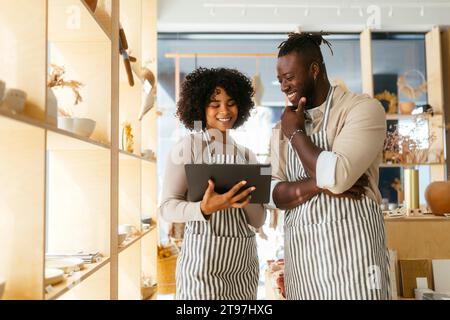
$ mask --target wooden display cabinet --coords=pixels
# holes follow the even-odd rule
[[[385,224],[388,248],[395,251],[398,260],[403,259],[450,259],[450,252],[448,244],[450,240],[450,222],[448,218],[426,215],[420,216],[410,216],[393,218],[385,217]],[[443,62],[448,65],[449,55],[448,43],[449,43],[448,31],[443,31],[434,26],[425,36],[425,57],[428,103],[433,107],[434,115],[427,116],[429,135],[434,135],[435,139],[430,146],[429,150],[436,149],[445,150],[445,117],[449,112],[448,104],[444,103],[444,93],[448,88],[450,83],[447,70],[443,69]],[[361,35],[361,56],[363,87],[364,93],[374,96],[374,87],[372,69],[372,38],[370,30],[365,30]],[[438,163],[420,164],[424,170],[429,170],[430,182],[447,180],[447,163],[443,161]],[[407,115],[387,114],[387,120],[410,120],[413,116]],[[405,165],[399,165],[381,164],[381,170],[386,167],[405,167]]]
[[[3,187],[0,196],[0,277],[6,280],[4,299],[141,299],[142,275],[156,277],[157,231],[156,198],[156,159],[144,159],[140,152],[145,149],[156,150],[156,117],[154,109],[146,115],[141,123],[138,119],[143,95],[142,85],[136,76],[134,88],[128,85],[119,51],[119,26],[123,27],[127,35],[130,49],[140,66],[149,61],[152,72],[156,75],[156,22],[157,0],[102,0],[98,3],[106,6],[93,13],[83,0],[19,0],[15,2],[0,0],[0,47],[2,54],[0,61],[0,80],[6,82],[7,88],[21,89],[28,94],[24,112],[18,113],[0,107],[0,182]],[[80,92],[84,102],[73,107],[74,97],[70,89],[55,90],[59,106],[72,108],[74,117],[96,120],[95,130],[89,138],[58,128],[56,111],[50,108],[47,80],[52,64],[63,66],[66,71],[65,79],[80,81],[83,85]],[[66,277],[65,282],[49,287],[44,284],[45,254],[75,253],[80,251],[99,252],[104,256],[102,260]],[[122,125],[126,120],[132,124],[135,146],[134,153],[122,150],[121,137]],[[137,233],[119,248],[118,239],[118,228],[121,223],[135,225]],[[152,216],[153,223],[150,229],[142,230],[141,218]]]

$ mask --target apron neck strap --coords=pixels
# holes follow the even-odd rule
[[[329,115],[332,104],[332,101],[335,89],[335,86],[331,86],[329,90],[328,96],[327,99],[325,112],[323,126],[322,130],[326,130],[328,123]]]

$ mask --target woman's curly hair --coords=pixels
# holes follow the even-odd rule
[[[249,118],[251,109],[255,106],[252,99],[254,92],[250,79],[240,72],[234,69],[222,68],[198,68],[188,75],[182,85],[180,97],[177,107],[177,115],[181,122],[190,130],[194,130],[194,124],[197,120],[202,122],[202,129],[206,128],[206,116],[205,109],[209,103],[217,87],[222,87],[231,98],[235,101],[238,108],[238,116],[233,128],[237,128],[243,124]]]

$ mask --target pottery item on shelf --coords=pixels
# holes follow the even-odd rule
[[[76,258],[62,258],[60,259],[46,259],[46,267],[49,268],[61,269],[64,273],[68,274],[72,272],[81,271],[84,267],[84,263],[82,259]]]
[[[57,124],[58,128],[66,131],[73,132],[73,127],[74,119],[72,118],[62,117],[58,117]]]
[[[399,105],[400,113],[404,115],[408,115],[412,113],[412,112],[416,106],[417,105],[413,102],[400,102]]]
[[[156,78],[152,71],[145,67],[139,67],[136,63],[132,65],[132,69],[135,75],[138,77],[142,84],[143,89],[145,96],[142,100],[141,110],[139,116],[139,121],[142,121],[143,117],[153,108],[156,100],[157,91]]]
[[[92,134],[96,127],[96,123],[94,120],[83,118],[58,117],[58,128],[74,133],[83,137],[89,138]]]
[[[156,157],[156,156],[153,150],[147,149],[146,149],[142,151],[141,154],[142,157],[148,159],[155,159]]]
[[[137,228],[134,226],[130,224],[121,224],[123,225],[119,225],[119,233],[126,233],[127,235],[128,236],[132,236],[136,231],[137,233]]]
[[[9,89],[6,93],[3,101],[1,106],[14,112],[19,113],[23,112],[24,109],[27,96],[26,92],[16,89]]]
[[[127,239],[128,235],[128,233],[126,232],[120,232],[119,230],[118,237],[118,244],[120,245]]]
[[[85,0],[86,4],[88,5],[92,12],[95,12],[97,7],[98,1],[99,0]]]
[[[85,118],[74,118],[73,121],[73,132],[78,135],[88,138],[90,138],[95,129],[97,123],[93,120]]]
[[[427,202],[428,206],[431,210],[433,214],[438,215],[442,215],[450,213],[450,181],[436,181],[427,186],[425,193],[425,198]]]
[[[0,298],[1,300],[4,293],[6,285],[6,281],[4,279],[0,278]]]
[[[408,169],[404,169],[404,179],[405,207],[407,209],[419,209],[419,173],[417,169],[412,169],[406,168]]]
[[[5,93],[6,87],[5,81],[4,83],[1,79],[0,82],[0,106],[1,104]]]
[[[139,117],[139,121],[142,121],[143,117],[154,107],[156,99],[156,87],[152,87],[150,90],[150,92],[146,94],[145,99],[143,99],[143,101],[140,114]]]
[[[64,271],[60,269],[52,268],[46,268],[45,271],[45,285],[55,285],[63,281],[64,281]]]

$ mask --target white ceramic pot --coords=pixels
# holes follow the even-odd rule
[[[74,128],[74,120],[73,118],[59,117],[57,122],[58,124],[58,128],[66,131],[73,132]]]
[[[120,246],[127,238],[128,236],[129,235],[125,232],[119,232],[118,235],[118,242]]]
[[[137,230],[138,229],[134,226],[130,224],[122,224],[124,225],[119,225],[119,234],[124,233],[128,236],[132,236]]]
[[[58,128],[74,133],[80,136],[89,138],[95,130],[96,124],[94,120],[83,118],[74,118],[58,117]]]
[[[73,132],[78,135],[89,138],[92,134],[94,131],[96,126],[96,122],[93,120],[85,118],[74,118],[73,121]]]
[[[16,89],[10,89],[8,90],[7,90],[6,94],[2,103],[2,107],[6,108],[14,112],[18,113],[22,113],[25,107],[27,96],[26,92]]]

